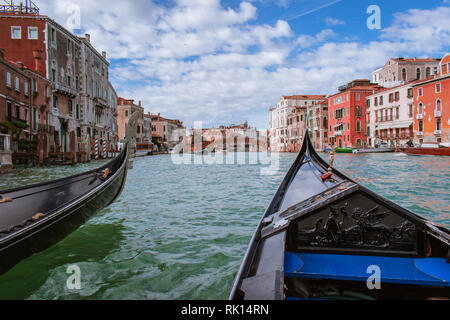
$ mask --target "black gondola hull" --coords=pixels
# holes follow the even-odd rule
[[[75,200],[65,204],[41,220],[31,224],[16,232],[0,240],[0,274],[5,273],[21,261],[34,254],[47,249],[63,239],[82,225],[96,213],[109,205],[118,198],[124,186],[126,180],[128,156],[127,150],[117,158],[121,158],[118,164],[113,163],[114,161],[107,165],[90,173],[90,176],[101,174],[103,168],[112,167],[117,166],[116,172],[111,173],[110,178],[102,182],[93,189],[88,191],[75,199]],[[8,194],[16,194],[26,191],[22,189],[20,190],[14,190]],[[47,184],[37,185],[31,188],[46,188]],[[74,179],[83,178],[83,174],[66,179]],[[60,184],[65,180],[61,179]]]
[[[354,283],[344,281],[350,279],[358,284],[357,289],[364,293],[366,282],[365,274],[367,266],[363,263],[383,262],[383,281],[389,282],[388,289],[378,294],[387,299],[400,296],[398,292],[413,292],[417,297],[450,296],[446,287],[450,281],[450,233],[445,227],[439,226],[405,209],[362,186],[334,169],[330,173],[329,165],[317,155],[307,134],[302,149],[284,179],[258,225],[243,259],[228,299],[275,300],[290,298],[310,298],[328,285],[346,289],[352,287]],[[426,291],[421,291],[422,286],[431,284],[437,287]],[[394,283],[400,283],[403,287],[395,287]],[[360,260],[361,265],[351,263]]]

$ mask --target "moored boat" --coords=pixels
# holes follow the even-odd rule
[[[145,142],[147,143],[136,143],[136,152],[135,156],[137,157],[141,157],[149,155],[152,155],[153,151],[153,144],[149,142]]]
[[[336,148],[335,151],[337,153],[353,153],[353,149],[351,148]]]
[[[385,153],[394,152],[397,150],[394,148],[364,148],[360,149],[355,149],[354,148],[353,153]]]
[[[335,299],[419,299],[450,298],[450,233],[448,229],[429,221],[365,188],[333,168],[317,155],[308,136],[306,136],[300,153],[285,177],[256,229],[235,279],[229,298],[234,300]]]
[[[128,150],[126,146],[119,156],[100,168],[87,172],[59,180],[8,190],[0,191],[0,274],[5,273],[22,260],[53,245],[75,230],[99,210],[114,202],[119,196],[126,181],[128,157]]]
[[[446,156],[450,156],[450,148],[448,147],[437,147],[433,148],[429,147],[412,147],[410,148],[401,148],[400,151],[407,154],[412,155],[429,155]]]

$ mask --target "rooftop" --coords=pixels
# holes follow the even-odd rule
[[[322,100],[326,98],[326,95],[293,95],[291,96],[282,96],[282,98],[290,100]]]
[[[14,4],[13,0],[8,1],[4,0],[4,4],[0,4],[0,13],[22,14],[30,14],[39,15],[39,8],[30,0],[25,0],[25,4],[21,0],[19,4]]]

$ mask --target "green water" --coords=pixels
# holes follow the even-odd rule
[[[226,299],[251,237],[261,216],[295,157],[291,154],[280,154],[280,170],[273,175],[260,175],[262,165],[247,164],[221,165],[176,165],[168,155],[136,159],[128,175],[126,186],[120,198],[108,208],[102,210],[87,223],[55,246],[23,261],[6,274],[0,277],[0,299]],[[401,154],[337,154],[334,165],[345,174],[387,198],[438,223],[450,226],[450,157],[408,156]],[[0,190],[70,175],[100,166],[103,162],[74,167],[18,168],[13,173],[0,176]],[[66,272],[69,265],[77,265],[81,271],[81,290],[69,290],[65,284],[69,276]]]

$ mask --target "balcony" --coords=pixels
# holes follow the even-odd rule
[[[434,111],[434,117],[437,118],[442,117],[442,111]]]
[[[104,99],[100,97],[94,97],[93,100],[97,107],[98,106],[103,108],[107,108],[108,107],[108,103],[107,100]]]
[[[337,131],[335,131],[335,136],[342,136],[343,135],[343,131],[341,130]]]
[[[58,93],[64,95],[65,95],[71,98],[75,98],[77,96],[77,92],[76,90],[66,86],[56,83],[52,83],[51,87],[53,92],[54,93]]]
[[[423,131],[418,131],[416,135],[419,136],[423,136]]]
[[[440,136],[438,135],[442,135],[442,130],[436,130],[435,129],[434,134]]]
[[[416,117],[417,120],[422,120],[423,118],[423,114],[417,114]]]

